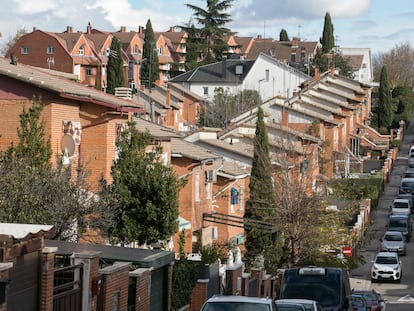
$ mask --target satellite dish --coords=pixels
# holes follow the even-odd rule
[[[62,136],[61,143],[61,149],[63,154],[68,154],[66,155],[70,157],[73,156],[75,151],[75,142],[72,136],[73,135],[64,134],[66,135]]]

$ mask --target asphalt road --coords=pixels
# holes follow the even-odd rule
[[[385,231],[388,217],[393,199],[397,196],[401,178],[407,167],[408,148],[414,139],[414,117],[411,126],[407,129],[403,140],[403,144],[399,151],[397,160],[394,163],[389,182],[385,185],[383,194],[381,196],[378,207],[375,208],[372,215],[371,222],[366,234],[363,245],[359,251],[359,254],[364,256],[365,260],[365,264],[351,271],[351,287],[357,289],[375,289],[379,291],[387,301],[386,306],[387,311],[410,311],[414,310],[414,232],[411,240],[407,245],[407,256],[401,256],[402,264],[402,278],[401,283],[393,283],[389,282],[371,284],[370,279],[371,262],[380,248],[380,239]]]

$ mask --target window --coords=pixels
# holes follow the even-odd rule
[[[292,53],[291,54],[291,62],[296,62],[296,53],[294,52]]]
[[[86,67],[86,75],[88,76],[92,76],[92,68],[88,67],[87,69]]]
[[[269,81],[270,76],[270,72],[269,69],[266,69],[265,72],[265,80],[268,81]]]
[[[159,47],[158,50],[158,55],[164,55],[162,54],[163,52],[163,51],[162,47]]]
[[[138,54],[139,53],[139,49],[138,45],[134,45],[133,50],[133,54]]]
[[[82,55],[83,56],[85,52],[84,46],[82,45],[79,49],[79,55]]]
[[[54,54],[55,53],[54,48],[53,46],[48,46],[47,49],[47,54]]]
[[[203,87],[203,93],[204,95],[208,95],[208,87]]]
[[[29,54],[29,48],[25,46],[22,46],[21,49],[21,54]]]

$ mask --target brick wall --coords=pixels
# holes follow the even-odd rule
[[[136,310],[145,311],[150,311],[150,294],[151,274],[151,270],[144,268],[140,268],[133,271],[129,274],[130,278],[136,278]]]
[[[53,311],[53,302],[54,280],[54,273],[55,253],[57,250],[57,248],[43,248],[42,259],[41,282],[41,311]]]
[[[129,274],[129,268],[132,263],[126,262],[116,262],[111,266],[106,267],[98,271],[104,276],[103,289],[103,311],[110,311],[117,310],[121,311],[123,310],[127,310],[128,300]]]

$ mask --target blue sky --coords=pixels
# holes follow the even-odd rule
[[[228,12],[234,20],[227,26],[241,36],[255,36],[270,37],[278,39],[281,28],[286,29],[290,37],[300,36],[301,40],[318,41],[322,34],[325,13],[329,12],[332,18],[337,45],[347,47],[371,48],[373,53],[386,52],[397,45],[404,43],[414,44],[414,0],[343,0],[339,1],[321,0],[235,0],[232,8]],[[115,31],[124,26],[129,30],[136,30],[150,19],[155,31],[165,31],[175,25],[183,25],[189,21],[193,12],[184,5],[188,3],[205,8],[207,0],[24,0],[1,0],[0,15],[0,45],[4,44],[20,29],[24,27],[29,32],[35,27],[46,31],[63,32],[67,26],[72,26],[75,31],[85,31],[87,23],[91,22],[92,27],[102,30]]]

